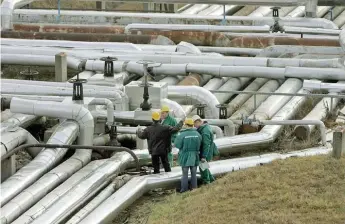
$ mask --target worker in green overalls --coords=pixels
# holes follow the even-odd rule
[[[217,147],[213,141],[214,137],[213,132],[210,126],[206,121],[202,121],[202,120],[199,115],[194,115],[192,118],[194,122],[194,126],[202,137],[202,140],[200,154],[200,158],[201,162],[206,162],[204,161],[210,162],[213,158],[215,156],[219,155],[219,151],[218,151]],[[203,170],[199,169],[200,171],[202,182],[205,184],[209,184],[215,180],[214,176],[211,173],[209,169],[207,169]]]
[[[163,105],[161,109],[161,113],[162,125],[168,125],[174,127],[178,124],[177,123],[176,119],[169,114],[170,110],[168,106],[164,105]],[[173,167],[173,155],[170,149],[170,152],[168,154],[168,158],[170,165],[170,167]],[[176,136],[176,134],[173,134],[171,137],[171,143],[174,143]]]

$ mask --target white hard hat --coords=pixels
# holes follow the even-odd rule
[[[192,119],[194,122],[198,120],[201,120],[199,121],[203,120],[199,117],[201,116],[195,115],[192,117]]]

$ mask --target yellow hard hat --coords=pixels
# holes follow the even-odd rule
[[[163,105],[161,108],[161,112],[169,112],[170,110],[168,106],[167,105]]]
[[[187,125],[193,126],[194,124],[194,122],[192,118],[186,118],[184,123]]]
[[[160,113],[156,111],[153,111],[152,114],[152,119],[156,121],[160,120]]]

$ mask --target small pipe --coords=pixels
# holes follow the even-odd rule
[[[276,120],[268,120],[264,121],[259,121],[260,124],[265,125],[315,125],[319,127],[321,133],[322,143],[325,147],[327,143],[326,138],[326,128],[323,122],[319,120],[284,120],[280,121]]]
[[[137,170],[140,171],[140,167],[139,160],[135,153],[131,150],[125,147],[104,146],[95,146],[81,145],[77,145],[49,144],[39,143],[41,144],[25,144],[18,147],[5,154],[5,155],[1,157],[1,161],[2,161],[8,158],[17,152],[23,149],[30,147],[38,147],[53,148],[57,148],[76,149],[86,149],[112,151],[119,152],[123,151],[127,152],[133,157],[135,162],[137,165]]]
[[[234,121],[232,121],[228,119],[202,119],[211,125],[220,125],[227,126],[228,128],[228,132],[227,136],[234,136],[235,134],[235,126],[233,122]]]
[[[107,109],[107,121],[109,125],[113,124],[114,122],[114,115],[113,117],[114,111],[114,106],[112,102],[108,99],[99,98],[95,98],[88,104],[91,105],[106,105]]]

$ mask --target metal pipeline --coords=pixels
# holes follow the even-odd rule
[[[210,16],[162,13],[134,13],[112,12],[80,11],[72,11],[60,10],[61,18],[60,22],[64,24],[109,24],[110,20],[114,24],[114,19],[116,25],[126,25],[134,23],[165,24],[190,24],[219,25],[223,20],[223,16]],[[32,10],[19,9],[14,10],[13,19],[14,22],[27,23],[55,23],[56,21],[57,10]],[[338,27],[332,22],[328,20],[319,18],[280,18],[280,25],[332,29],[338,29]],[[272,17],[258,17],[236,16],[226,16],[224,25],[237,26],[235,25],[258,26],[267,25],[272,26],[275,21]]]
[[[77,213],[70,219],[65,223],[67,224],[77,224],[91,212],[96,208],[112,194],[123,186],[131,179],[132,179],[132,176],[126,174],[126,175],[119,176],[115,178],[113,182],[108,186],[100,193],[86,205]]]
[[[175,101],[170,100],[166,98],[164,99],[162,99],[161,102],[162,105],[166,105],[169,106],[170,110],[175,116],[176,117],[181,118],[186,117],[186,114],[184,110],[181,106],[180,104],[179,104]]]
[[[11,132],[7,132],[1,133],[1,157],[3,158],[6,154],[10,152],[16,147],[17,147],[22,144],[35,144],[39,142],[27,131],[26,130],[19,127],[14,127],[9,131]],[[38,148],[37,147],[33,148],[29,148],[28,151],[29,153],[33,158],[38,155],[42,148]]]
[[[107,108],[107,121],[109,124],[113,124],[114,120],[114,106],[112,102],[108,99],[107,99],[95,98],[97,99],[93,99],[89,104],[90,105],[105,105]]]
[[[22,168],[0,185],[1,191],[1,205],[4,206],[7,202],[13,198],[27,187],[34,182],[41,176],[52,168],[55,164],[59,162],[65,154],[67,150],[59,148],[54,149],[45,149],[40,152],[31,162]],[[79,129],[77,123],[73,121],[67,120],[62,123],[57,127],[47,143],[50,144],[62,143],[65,144],[72,144],[77,137]],[[6,154],[9,155],[10,152]]]
[[[342,29],[340,34],[339,37],[339,41],[340,45],[343,49],[345,52],[345,29]]]
[[[111,34],[102,34],[90,33],[86,35],[82,33],[54,33],[32,32],[5,31],[1,31],[1,36],[5,38],[33,39],[48,40],[67,40],[76,41],[107,42],[126,42],[140,44],[146,44],[169,45],[174,45],[173,41],[164,36],[156,35],[137,35],[119,34],[115,35]]]
[[[111,222],[119,213],[130,205],[139,198],[146,192],[151,189],[158,188],[172,187],[179,183],[181,176],[181,168],[177,167],[172,169],[172,173],[166,173],[162,174],[137,177],[133,178],[125,185],[113,194],[95,209],[79,222],[85,224],[104,223]],[[316,148],[313,148],[300,151],[296,151],[285,154],[279,154],[275,153],[258,156],[225,160],[210,162],[210,171],[217,176],[226,173],[266,164],[278,159],[286,159],[292,157],[296,157],[310,156],[324,154],[328,154],[331,150],[326,147],[320,147]]]
[[[343,55],[345,54],[341,47],[329,47],[317,46],[319,47],[313,46],[304,46],[284,45],[273,45],[275,46],[270,46],[260,51],[261,52],[257,54],[257,57],[266,57],[270,58],[275,57],[279,57],[280,55],[287,54],[295,53],[302,54],[321,54],[328,55],[326,54],[335,55]]]
[[[23,114],[13,114],[10,118],[0,124],[0,133],[8,132],[14,128],[19,127],[26,128],[30,126],[32,124],[40,118],[38,116]]]
[[[12,29],[13,11],[14,9],[19,8],[25,5],[29,4],[34,1],[32,0],[3,0],[1,4],[1,29],[4,30],[8,29]]]

